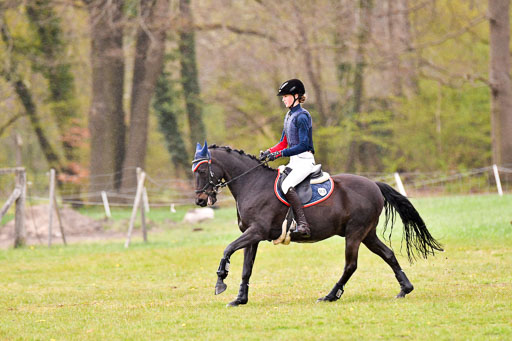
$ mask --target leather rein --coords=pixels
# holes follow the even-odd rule
[[[220,190],[228,185],[232,182],[244,176],[259,167],[263,165],[267,165],[269,161],[262,162],[228,181],[220,180],[216,183],[213,182],[214,178],[214,174],[211,167],[211,158],[200,158],[192,161],[192,164],[198,163],[193,171],[194,173],[197,169],[197,168],[201,163],[206,162],[208,165],[208,181],[203,188],[199,190],[195,190],[196,194],[203,193],[210,195],[214,193],[217,194],[221,191]],[[213,192],[207,192],[208,186],[212,186]]]

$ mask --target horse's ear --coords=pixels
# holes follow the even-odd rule
[[[207,143],[205,140],[205,143],[200,152],[200,154],[204,157],[208,157],[208,158],[210,157],[210,153],[208,149]]]
[[[202,148],[201,144],[197,142],[196,147],[196,152],[201,150]]]

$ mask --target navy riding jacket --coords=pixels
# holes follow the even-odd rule
[[[291,109],[285,116],[284,121],[284,127],[281,138],[280,143],[272,148],[271,149],[272,152],[277,151],[282,151],[282,155],[287,157],[299,154],[308,151],[314,152],[312,133],[312,118],[308,111],[302,108],[300,104]]]

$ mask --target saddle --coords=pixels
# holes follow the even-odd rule
[[[311,173],[301,182],[295,186],[295,190],[300,198],[302,203],[305,204],[309,202],[312,198],[313,194],[312,186],[310,185],[316,184],[320,184],[330,179],[330,177],[328,173],[322,171],[321,164],[317,164],[319,165],[315,165]],[[282,188],[282,183],[290,173],[292,169],[283,165],[279,167],[280,176],[277,183],[278,189]]]
[[[334,184],[332,179],[329,174],[321,170],[321,165],[316,165],[311,172],[302,182],[295,186],[295,189],[305,208],[310,207],[324,201],[330,197],[334,189]],[[294,229],[296,223],[294,217],[293,211],[282,190],[282,183],[286,177],[290,174],[291,169],[281,165],[278,169],[278,175],[274,183],[274,191],[276,196],[281,202],[289,207],[286,217],[282,224],[282,232],[278,239],[273,241],[274,245],[281,244],[288,245],[291,240],[290,231]]]

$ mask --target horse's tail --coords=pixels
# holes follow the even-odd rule
[[[443,251],[441,244],[432,237],[420,215],[409,200],[387,184],[380,182],[376,182],[385,200],[384,206],[385,210],[385,219],[384,234],[391,219],[391,228],[388,237],[390,239],[397,212],[400,216],[404,226],[404,233],[402,239],[402,244],[405,238],[407,254],[410,262],[416,259],[412,246],[416,249],[417,254],[426,259],[429,254],[434,255],[434,251]]]

